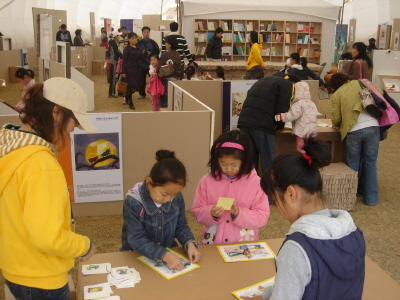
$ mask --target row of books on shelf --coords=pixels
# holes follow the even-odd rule
[[[308,32],[312,33],[316,31],[315,30],[314,23],[310,23],[310,25],[307,25],[299,23],[297,26],[297,31],[300,32]]]
[[[261,43],[265,42],[268,43],[272,42],[273,43],[293,43],[293,35],[281,33],[277,34],[273,34],[261,33],[259,35],[259,42]],[[245,34],[244,32],[239,32],[235,33],[224,33],[223,38],[223,42],[247,42],[249,34]],[[309,42],[312,44],[319,44],[318,38],[314,37],[309,37],[309,35],[299,35],[297,43],[300,44],[306,44]],[[194,36],[195,42],[207,42],[214,34],[212,31],[207,33],[195,33]]]
[[[196,33],[194,34],[194,38],[195,42],[208,42],[208,41],[214,34],[213,32],[209,32],[207,33]]]

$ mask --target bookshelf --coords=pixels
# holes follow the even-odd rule
[[[259,36],[259,40],[263,47],[262,56],[264,61],[279,62],[283,63],[289,58],[291,53],[295,52],[299,52],[300,56],[305,56],[310,63],[320,63],[322,35],[322,22],[296,21],[267,20],[227,19],[195,19],[194,26],[194,34],[195,46],[194,53],[196,56],[196,60],[206,60],[206,49],[208,40],[212,37],[216,28],[220,27],[224,30],[222,51],[224,60],[231,61],[246,61],[249,55],[250,45],[248,41],[249,33],[253,30],[258,32]]]

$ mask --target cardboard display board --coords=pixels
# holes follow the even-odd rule
[[[4,36],[0,36],[0,51],[12,50],[12,38],[10,37]]]
[[[393,19],[392,35],[391,38],[391,44],[390,48],[397,51],[400,50],[400,20],[399,18],[395,19],[397,18]]]
[[[14,75],[10,77],[9,74],[9,67],[14,66],[21,66],[21,49],[17,49],[13,50],[5,51],[0,51],[0,78],[5,79],[7,83],[19,83],[19,81],[14,79]],[[29,68],[33,70],[37,74],[36,66],[37,66],[36,48],[32,47],[27,49],[28,53],[28,59],[30,63]]]

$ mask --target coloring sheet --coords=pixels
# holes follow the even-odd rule
[[[257,243],[250,243],[234,245],[226,246],[217,246],[218,249],[225,262],[235,262],[256,260],[263,259],[270,259],[275,257],[275,254],[265,242],[261,242]]]
[[[272,277],[268,279],[246,288],[235,291],[232,292],[233,295],[240,300],[241,299],[243,299],[240,297],[253,297],[259,295],[261,295],[267,288],[268,287],[273,285],[274,283],[275,277]]]
[[[143,256],[138,257],[138,259],[147,265],[154,270],[167,279],[170,279],[178,276],[193,270],[201,266],[194,264],[190,264],[189,260],[178,253],[168,248],[166,248],[167,250],[176,255],[180,257],[184,266],[184,269],[180,271],[173,270],[169,269],[166,263],[156,263],[155,261]]]

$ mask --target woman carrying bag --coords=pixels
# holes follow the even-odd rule
[[[367,48],[365,44],[361,42],[357,42],[353,44],[351,53],[354,61],[350,64],[348,78],[351,80],[366,79],[372,82],[372,72],[373,64],[371,59],[367,53]]]
[[[162,82],[164,86],[164,94],[160,96],[161,104],[161,108],[165,108],[168,107],[168,81],[175,81],[181,78],[181,61],[180,54],[176,51],[178,48],[178,43],[177,39],[173,35],[165,36],[165,46],[167,51],[163,53],[159,60],[158,64],[157,73]],[[159,69],[166,68],[171,69],[171,72],[168,72],[169,76],[165,78],[160,75],[164,73]],[[173,65],[173,69],[169,66],[165,66],[172,63]]]

